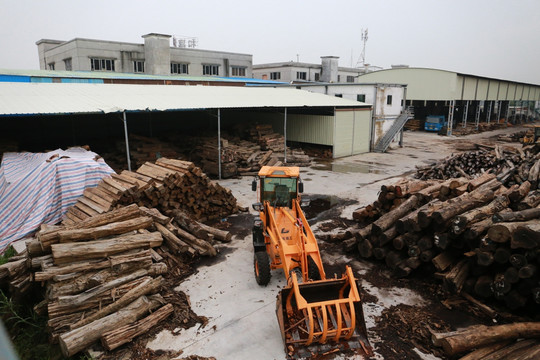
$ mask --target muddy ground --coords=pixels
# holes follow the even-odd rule
[[[275,313],[275,298],[285,284],[284,277],[279,271],[273,271],[270,283],[265,288],[257,285],[253,275],[253,254],[251,242],[251,227],[255,213],[251,208],[248,213],[237,214],[221,220],[214,225],[230,230],[234,236],[232,243],[219,245],[220,252],[217,257],[202,261],[193,273],[175,288],[189,297],[192,310],[199,316],[205,317],[208,321],[189,328],[179,327],[162,330],[148,341],[146,351],[175,359],[205,357],[214,357],[218,360],[265,359],[286,359]],[[431,345],[428,328],[443,331],[489,321],[478,314],[471,313],[469,305],[457,299],[451,310],[440,302],[448,297],[428,273],[417,273],[406,279],[392,278],[384,263],[361,260],[355,255],[344,253],[340,244],[318,240],[327,276],[338,275],[349,264],[361,283],[361,292],[369,339],[375,350],[375,359],[447,359],[442,352]],[[468,142],[493,144],[497,134],[523,130],[517,127],[457,138],[440,136],[422,132],[405,132],[405,147],[392,149],[383,154],[369,153],[331,161],[326,160],[314,163],[311,168],[302,168],[301,173],[305,186],[306,195],[312,201],[305,213],[317,238],[326,239],[325,235],[342,232],[352,224],[352,211],[375,200],[381,185],[391,183],[414,173],[416,166],[423,166],[456,152],[455,146]],[[223,180],[219,183],[231,189],[241,205],[250,208],[257,196],[251,190],[251,178]],[[346,354],[332,354],[326,358],[345,359],[360,359],[363,357]]]

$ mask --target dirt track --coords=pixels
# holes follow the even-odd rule
[[[285,283],[283,275],[278,271],[274,271],[268,287],[258,287],[253,276],[253,257],[250,230],[254,211],[250,208],[250,214],[238,214],[222,220],[222,226],[227,227],[235,235],[231,244],[223,245],[217,258],[199,267],[198,271],[179,285],[178,289],[187,293],[191,300],[192,309],[198,314],[209,318],[209,324],[202,328],[174,331],[163,331],[147,346],[151,349],[183,351],[181,358],[193,355],[215,357],[219,360],[264,359],[286,359],[275,314],[275,297]],[[301,170],[307,196],[312,199],[313,205],[308,215],[316,236],[345,229],[350,221],[353,210],[375,200],[381,184],[392,183],[401,177],[411,175],[417,165],[423,166],[454,153],[455,145],[465,142],[493,144],[493,137],[501,133],[512,133],[523,129],[516,127],[457,138],[421,132],[405,132],[405,147],[392,149],[383,154],[369,153],[322,163]],[[347,264],[351,265],[361,280],[366,318],[370,340],[375,349],[377,359],[433,359],[444,358],[444,354],[426,355],[421,352],[429,348],[429,341],[426,337],[426,326],[443,329],[471,324],[479,320],[460,312],[451,312],[440,304],[437,286],[424,283],[422,273],[410,279],[400,280],[392,279],[382,265],[360,261],[344,254],[339,245],[321,242],[320,246],[327,274],[338,272]],[[251,207],[257,196],[251,190],[251,178],[222,180],[221,184],[231,189],[242,206]],[[410,324],[408,329],[402,324]]]

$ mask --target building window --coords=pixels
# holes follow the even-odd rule
[[[387,98],[387,105],[392,105],[392,95],[388,95]]]
[[[279,80],[281,78],[280,74],[281,76],[280,72],[271,72],[270,75],[270,79],[273,80]]]
[[[53,61],[52,63],[48,63],[48,69],[51,70],[55,70],[55,64]]]
[[[203,65],[203,75],[219,75],[219,65]]]
[[[346,81],[346,82],[351,83],[355,82],[354,81],[354,76],[347,76]]]
[[[189,72],[189,68],[187,63],[171,63],[171,74],[188,74]]]
[[[296,80],[306,80],[307,78],[307,72],[297,72],[296,78],[298,79]]]
[[[319,81],[320,79],[320,74],[319,73],[315,73],[314,75],[315,81]]]
[[[139,61],[133,61],[134,69],[134,73],[144,73],[144,61],[137,60]]]
[[[357,97],[357,101],[361,102],[365,102],[366,96],[365,94],[358,94]]]
[[[72,71],[72,59],[70,58],[68,58],[63,60],[64,62],[64,66],[66,71]]]
[[[231,67],[232,71],[232,76],[241,76],[245,77],[246,75],[246,67],[234,66]]]
[[[94,71],[115,71],[114,60],[112,59],[104,59],[92,58],[90,59],[91,63],[91,70]]]
[[[341,94],[335,94],[335,98],[336,97],[342,98],[344,96]]]

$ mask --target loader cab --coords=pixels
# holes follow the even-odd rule
[[[255,191],[259,188],[258,199],[261,204],[267,201],[274,207],[292,207],[292,199],[300,199],[299,194],[303,192],[303,184],[299,178],[299,167],[273,167],[265,166],[259,171],[258,180],[254,180],[252,184],[252,190]]]

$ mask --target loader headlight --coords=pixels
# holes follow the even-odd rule
[[[254,220],[254,224],[253,222],[254,227],[258,228],[262,228],[263,224],[262,220],[259,218],[258,218]]]
[[[253,203],[252,206],[255,211],[262,211],[264,208],[263,204],[259,202],[257,203]]]

